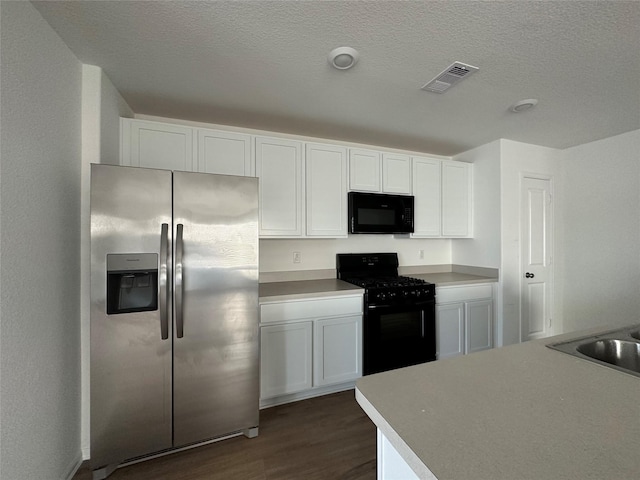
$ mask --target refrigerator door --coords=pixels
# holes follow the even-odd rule
[[[173,184],[174,194],[175,270],[174,397],[174,446],[178,447],[258,426],[259,394],[258,292],[258,178],[174,172]]]
[[[161,267],[164,261],[171,266],[171,172],[107,165],[91,165],[91,366],[90,404],[91,464],[94,469],[172,447],[171,346],[171,326],[163,328],[161,319],[171,317],[171,305],[167,290],[167,269]],[[167,225],[165,239],[162,238],[163,224]],[[167,248],[161,252],[161,244]]]

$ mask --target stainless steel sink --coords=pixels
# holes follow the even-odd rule
[[[577,338],[573,340],[546,345],[550,348],[596,363],[633,375],[640,377],[640,325],[635,325],[590,336]]]
[[[640,373],[640,343],[625,340],[611,339],[604,339],[582,344],[577,347],[577,351],[592,358],[614,365]]]

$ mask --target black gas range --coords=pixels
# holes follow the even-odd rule
[[[396,253],[377,253],[375,254],[337,254],[336,262],[338,278],[364,288],[363,345],[363,371],[365,375],[436,360],[435,303],[435,285],[419,279],[398,275],[398,258]]]

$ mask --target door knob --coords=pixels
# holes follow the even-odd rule
[[[532,273],[527,272],[525,275],[526,278],[534,278],[535,275]]]

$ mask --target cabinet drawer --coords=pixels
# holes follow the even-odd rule
[[[440,304],[444,303],[465,301],[477,299],[491,298],[493,294],[492,284],[479,284],[477,285],[451,286],[447,287],[440,287],[436,288],[436,303]]]
[[[260,314],[260,319],[261,323],[292,321],[309,318],[332,317],[362,313],[362,295],[353,296],[333,297],[312,299],[294,300],[272,303],[261,305]]]

